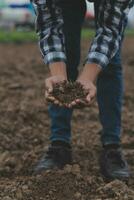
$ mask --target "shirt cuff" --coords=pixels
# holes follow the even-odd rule
[[[56,62],[65,62],[66,64],[66,57],[64,53],[62,52],[51,52],[46,55],[45,56],[43,55],[45,65],[46,64],[50,64]]]
[[[104,54],[97,52],[90,52],[88,55],[87,60],[86,58],[85,64],[87,64],[94,63],[100,66],[100,68],[101,66],[103,70],[109,63],[109,60],[107,56]]]

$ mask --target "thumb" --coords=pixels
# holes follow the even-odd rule
[[[86,100],[87,98],[88,103],[92,103],[93,99],[95,98],[96,92],[97,91],[93,90],[89,92],[89,95],[88,93]]]
[[[53,84],[51,79],[49,78],[50,79],[46,79],[45,83],[46,89],[49,93],[53,91]]]
[[[91,102],[91,98],[89,93],[86,98],[87,102],[90,103]]]

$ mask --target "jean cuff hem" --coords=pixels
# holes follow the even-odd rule
[[[71,144],[71,141],[66,139],[57,138],[55,139],[50,139],[51,142],[60,141],[70,144]]]

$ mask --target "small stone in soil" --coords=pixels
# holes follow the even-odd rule
[[[72,167],[72,171],[71,169],[72,174],[76,175],[80,174],[80,166],[78,164],[74,164]]]
[[[81,198],[81,193],[77,192],[76,192],[74,196],[74,197],[76,200]]]
[[[72,167],[72,165],[69,165],[69,164],[64,167],[64,172],[69,173],[71,173]]]

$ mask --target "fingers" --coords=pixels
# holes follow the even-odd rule
[[[45,93],[45,97],[47,101],[47,102],[52,103],[59,106],[62,106],[62,103],[53,96],[52,97],[53,85],[53,80],[51,78],[47,78],[49,79],[46,79],[45,83],[46,89]]]
[[[80,108],[88,106],[90,106],[93,102],[95,98],[96,94],[96,87],[92,85],[91,84],[92,88],[91,86],[90,88],[88,84],[88,94],[86,98],[85,99],[85,100],[80,99],[76,99],[76,100],[71,102],[68,106],[70,108],[76,108],[79,107],[77,108],[81,107]],[[87,90],[87,87],[86,88]]]
[[[58,76],[54,76],[47,78],[45,81],[45,85],[46,89],[45,93],[45,97],[47,101],[48,102],[52,103],[56,105],[63,106],[63,105],[58,99],[53,96],[52,91],[53,93],[53,88],[54,84],[59,83],[65,81],[65,78]]]
[[[68,107],[71,108],[82,108],[88,106],[88,103],[85,101],[87,100],[77,99],[76,100],[70,103]]]
[[[77,99],[69,104],[68,107],[71,108],[82,108],[88,106],[90,106],[93,102],[95,100],[96,92],[96,88],[94,88],[94,89],[89,91],[89,93],[86,98],[85,100],[79,99]]]
[[[76,101],[72,101],[71,103],[66,106],[70,108],[71,108],[77,104]]]
[[[59,106],[63,106],[64,105],[60,102],[54,97],[49,93],[48,93],[47,89],[45,93],[45,97],[47,101],[47,102],[52,103]]]
[[[54,85],[57,81],[57,79],[54,79],[54,76],[52,80],[51,77],[45,80],[47,81],[45,81],[46,89],[45,96],[47,101],[54,104],[59,106],[63,106],[69,108],[78,108],[76,107],[80,108],[85,107],[91,105],[91,104],[93,101],[96,95],[96,88],[92,82],[86,82],[86,84],[83,84],[83,97],[80,97],[80,99],[76,99],[70,103],[68,104],[63,103],[58,100],[58,96],[56,97],[53,96],[53,87]],[[60,100],[60,97],[59,98]]]

